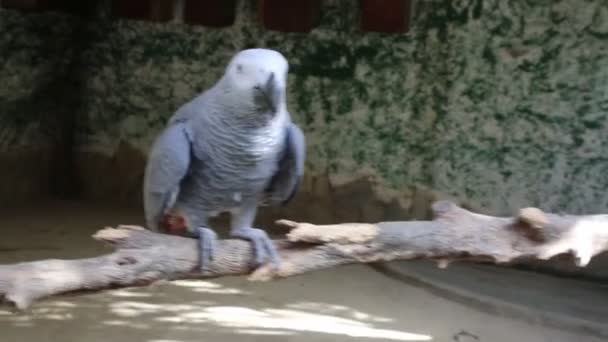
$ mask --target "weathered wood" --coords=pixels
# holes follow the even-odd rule
[[[436,217],[431,221],[385,222],[374,224],[348,223],[324,226],[282,220],[277,223],[291,228],[285,239],[275,241],[283,261],[277,270],[267,265],[254,270],[249,263],[252,258],[252,246],[246,241],[230,239],[218,241],[215,259],[208,273],[199,273],[197,244],[194,239],[172,235],[158,234],[136,226],[123,226],[99,230],[92,238],[112,245],[116,249],[113,253],[93,258],[74,260],[45,260],[0,266],[0,294],[8,304],[19,310],[24,310],[36,300],[53,295],[89,290],[101,290],[121,287],[144,286],[156,281],[192,278],[202,278],[250,274],[250,280],[265,281],[346,264],[427,258],[437,260],[439,267],[446,267],[453,260],[507,263],[523,258],[547,259],[562,253],[572,253],[578,266],[586,266],[592,257],[608,249],[608,215],[564,216],[545,213],[535,208],[524,208],[514,217],[495,217],[473,213],[447,201],[439,201],[432,206]]]

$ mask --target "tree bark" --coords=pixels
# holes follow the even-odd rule
[[[440,201],[433,204],[434,219],[430,221],[382,222],[374,224],[348,223],[332,225],[318,225],[281,220],[277,223],[292,229],[283,240],[274,240],[283,261],[276,270],[268,264],[256,269],[250,265],[253,251],[249,242],[233,239],[219,240],[211,269],[203,274],[198,267],[198,243],[193,239],[179,236],[155,233],[138,226],[122,226],[99,230],[92,238],[112,245],[116,249],[113,253],[93,258],[70,260],[53,259],[7,265],[0,265],[0,294],[6,303],[17,310],[24,310],[37,300],[49,296],[74,292],[93,291],[122,287],[144,286],[159,280],[202,278],[250,274],[250,280],[262,281],[291,276],[346,264],[419,259],[423,258],[436,260],[439,267],[447,267],[450,262],[456,260],[479,262],[509,263],[524,258],[548,259],[559,254],[571,253],[577,265],[584,268],[592,257],[608,249],[608,215],[587,215],[581,216],[549,214],[535,208],[525,208],[513,217],[493,217],[470,212],[449,201]]]

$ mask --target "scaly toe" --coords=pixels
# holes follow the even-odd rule
[[[254,257],[253,261],[256,268],[262,265],[267,261],[271,262],[275,268],[278,266],[280,260],[277,252],[272,242],[264,230],[254,228],[250,228],[239,231],[233,233],[231,236],[251,241],[254,251]]]
[[[200,254],[199,264],[200,262],[200,269],[204,272],[209,271],[211,263],[214,258],[217,236],[217,234],[212,230],[208,228],[202,227],[197,228],[198,237]]]
[[[272,241],[268,238],[263,242],[264,246],[264,249],[267,256],[267,258],[275,269],[279,268],[280,259],[279,255]]]

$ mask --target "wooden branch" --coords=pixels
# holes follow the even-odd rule
[[[432,221],[385,222],[374,224],[348,223],[323,226],[282,220],[277,222],[292,229],[284,240],[275,241],[282,259],[278,270],[266,265],[254,271],[249,263],[252,257],[252,246],[245,241],[231,239],[218,241],[216,256],[210,271],[205,274],[199,273],[197,242],[191,238],[155,233],[136,226],[123,226],[101,229],[92,237],[115,247],[114,253],[93,258],[74,260],[45,260],[0,266],[0,294],[14,309],[25,310],[33,301],[49,296],[86,290],[100,290],[121,287],[144,286],[159,280],[168,280],[250,274],[250,280],[264,281],[276,278],[287,277],[346,264],[427,258],[437,260],[439,267],[445,267],[454,260],[506,263],[523,258],[547,259],[562,253],[572,253],[578,266],[586,266],[592,257],[608,249],[608,215],[566,216],[545,213],[535,208],[525,208],[512,218],[494,217],[473,213],[447,201],[439,201],[432,206],[435,217]]]

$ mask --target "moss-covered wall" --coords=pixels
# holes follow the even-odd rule
[[[576,213],[608,212],[608,138],[608,9],[608,1],[592,1],[562,0],[558,1],[483,1],[483,8],[478,7],[482,2],[456,1],[466,11],[455,14],[445,37],[449,52],[445,116],[438,119],[440,149],[433,165],[433,187],[445,191],[456,191],[459,196],[476,199],[486,206],[498,211],[523,205],[538,205],[546,209]]]
[[[608,4],[604,1],[418,1],[412,31],[406,35],[387,35],[357,32],[356,13],[350,1],[326,1],[320,26],[308,35],[270,32],[258,26],[252,6],[240,6],[238,24],[226,29],[208,29],[178,24],[155,24],[132,21],[109,21],[97,28],[82,71],[88,75],[80,141],[90,162],[92,154],[110,156],[120,153],[119,146],[145,152],[155,134],[178,106],[209,86],[218,78],[231,54],[255,45],[279,49],[291,62],[289,107],[309,138],[309,173],[328,175],[336,184],[363,174],[372,174],[383,184],[380,188],[397,190],[405,201],[413,196],[413,185],[450,194],[496,213],[507,213],[520,205],[538,205],[546,209],[579,212],[603,211],[608,205],[605,189],[608,185],[605,118],[608,107]],[[120,183],[109,186],[124,188]]]
[[[505,214],[522,205],[537,205],[550,210],[561,210],[575,213],[605,211],[608,204],[607,186],[606,115],[608,104],[608,4],[603,0],[519,1],[417,1],[412,30],[407,35],[364,33],[357,31],[357,10],[349,0],[326,0],[320,25],[311,34],[286,34],[265,30],[257,23],[252,2],[240,1],[237,23],[230,28],[214,29],[171,23],[166,24],[110,19],[103,12],[87,26],[85,46],[74,53],[65,42],[83,40],[74,36],[74,19],[54,14],[24,14],[0,10],[0,23],[4,33],[0,39],[2,62],[0,96],[4,133],[0,140],[3,151],[18,146],[42,146],[48,134],[39,125],[53,112],[76,112],[77,165],[81,189],[87,197],[138,200],[144,156],[154,136],[177,107],[211,85],[219,77],[229,57],[242,48],[257,46],[279,49],[291,62],[289,108],[306,133],[309,145],[308,170],[314,177],[306,181],[304,192],[329,191],[363,175],[374,178],[370,190],[384,203],[366,217],[381,218],[424,213],[423,206],[434,197],[423,188],[454,196],[493,213]],[[405,210],[389,209],[392,204]]]
[[[126,154],[133,155],[135,150],[145,152],[154,137],[177,107],[211,85],[219,78],[229,58],[238,50],[254,46],[275,48],[284,53],[291,62],[289,106],[296,120],[305,130],[309,142],[308,173],[336,176],[356,175],[363,167],[396,188],[410,188],[414,183],[430,184],[428,168],[434,149],[432,124],[426,115],[442,105],[438,97],[445,93],[445,46],[428,28],[434,26],[433,8],[420,7],[419,26],[411,35],[359,34],[356,29],[356,14],[349,1],[330,1],[326,3],[320,27],[309,34],[289,34],[266,31],[255,22],[255,9],[244,1],[239,8],[237,24],[227,29],[208,29],[177,24],[156,24],[132,21],[112,21],[98,27],[92,47],[86,54],[85,73],[89,76],[85,94],[86,109],[80,132],[83,174],[98,179],[84,190],[94,196],[110,196],[116,188],[134,195],[139,188],[131,180],[141,179],[135,164],[128,176],[114,180],[94,175],[111,163],[103,156],[121,156],[125,148],[132,147]],[[108,182],[106,187],[98,187],[104,181]]]

